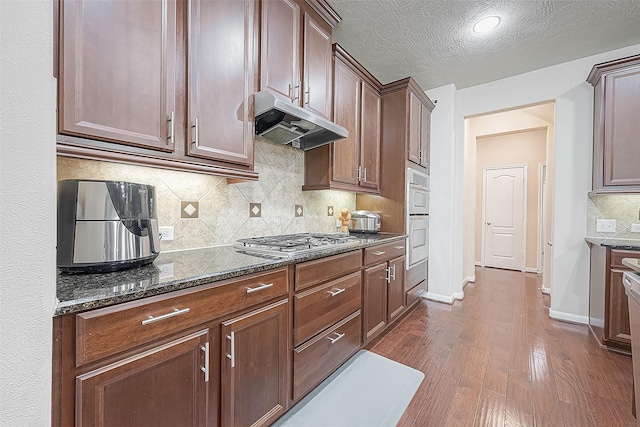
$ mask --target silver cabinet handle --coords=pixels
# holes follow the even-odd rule
[[[209,342],[205,342],[205,346],[201,346],[201,350],[205,353],[204,358],[205,356],[205,366],[201,368],[205,375],[205,382],[209,382],[209,355],[210,347]]]
[[[423,288],[421,291],[420,289],[417,293],[418,296],[422,295],[426,292],[425,291]]]
[[[385,251],[375,251],[371,253],[375,254],[373,255],[380,256],[386,253]]]
[[[260,291],[274,286],[273,282],[268,284],[264,284],[255,288],[252,288],[250,287],[246,289],[246,293],[248,294]]]
[[[334,338],[330,337],[326,337],[331,341],[331,344],[333,344],[335,343],[345,336],[345,333],[339,334],[341,333],[335,332],[333,333],[337,336]]]
[[[396,280],[396,266],[394,265],[390,267],[390,271],[391,269],[392,273],[390,273],[391,277],[391,280]]]
[[[394,246],[394,249],[400,250],[405,249],[405,246]]]
[[[363,181],[366,182],[367,180],[367,169],[365,166],[364,171],[364,177]]]
[[[388,284],[390,284],[391,280],[391,267],[385,269],[386,273],[386,275],[385,279]]]
[[[310,87],[307,87],[307,90],[305,92],[305,105],[309,105],[310,101]]]
[[[234,331],[231,331],[229,336],[228,334],[226,338],[230,340],[230,354],[226,355],[229,360],[230,358],[231,364],[231,368],[235,368],[235,336]]]
[[[294,100],[299,100],[300,98],[300,89],[301,83],[302,82],[298,81],[296,86],[295,87],[296,91]]]
[[[486,225],[490,226],[491,224],[491,222],[487,222]]]
[[[173,311],[160,316],[155,317],[150,315],[149,315],[147,319],[143,320],[140,324],[145,325],[152,323],[163,320],[183,314],[189,312],[190,310],[191,309],[187,308],[181,310],[174,308],[174,310]]]
[[[630,287],[631,287],[631,283],[630,280],[626,277],[623,278],[624,283],[628,285]]]
[[[170,122],[170,126],[169,137],[171,144],[174,144],[175,126],[175,112],[171,110],[170,118],[167,120]]]
[[[548,244],[547,245],[551,247],[553,246],[552,242],[550,241],[546,243]]]
[[[357,181],[360,182],[362,181],[361,174],[362,174],[362,170],[361,166],[358,166],[357,169]]]
[[[331,296],[335,296],[345,291],[347,289],[345,288],[341,288],[343,289],[337,288],[336,290],[332,291],[328,291],[328,292]]]
[[[194,123],[194,127],[193,125],[194,131],[194,141],[191,143],[194,144],[196,148],[197,147],[199,146],[198,125],[198,118],[195,118]]]

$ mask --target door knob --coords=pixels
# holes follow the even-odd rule
[[[490,226],[491,224],[491,222],[487,222],[486,225]]]

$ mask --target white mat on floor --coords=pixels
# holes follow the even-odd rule
[[[422,372],[365,350],[360,350],[355,356],[328,378],[310,394],[293,407],[288,413],[276,422],[273,426],[290,427],[353,427],[396,426],[424,377]]]

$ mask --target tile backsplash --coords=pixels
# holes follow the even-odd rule
[[[327,215],[327,206],[335,206],[338,213],[342,207],[354,211],[356,203],[355,194],[331,190],[313,191],[302,191],[304,176],[304,154],[300,151],[289,147],[256,140],[254,146],[255,168],[259,173],[259,181],[229,184],[224,177],[97,161],[84,160],[61,157],[57,158],[57,180],[75,179],[120,180],[155,185],[159,226],[174,226],[174,240],[161,242],[163,251],[208,247],[233,243],[238,238],[306,232],[336,232],[335,218]],[[260,210],[256,214],[256,204]]]
[[[640,239],[640,233],[631,233],[631,224],[640,224],[640,194],[626,194],[624,195],[594,195],[589,197],[588,201],[587,224],[586,235],[590,237],[598,237],[628,239]],[[608,232],[596,232],[596,221],[599,219],[616,219],[616,231],[612,233]]]

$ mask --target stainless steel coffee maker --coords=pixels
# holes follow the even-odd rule
[[[150,185],[116,181],[64,180],[58,183],[57,236],[57,265],[61,272],[74,273],[107,272],[119,270],[150,263],[157,257],[160,251],[159,235],[155,199],[155,188]]]

